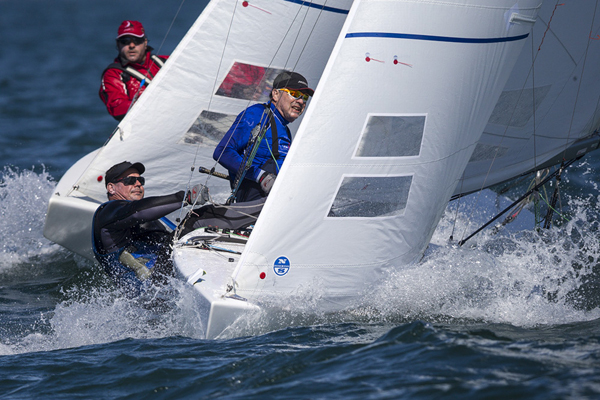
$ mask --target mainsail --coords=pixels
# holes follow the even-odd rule
[[[236,115],[250,104],[267,101],[272,81],[281,70],[299,70],[314,86],[318,82],[350,7],[351,0],[328,0],[327,4],[285,0],[226,1],[214,0],[206,8],[182,40],[152,83],[127,114],[104,147],[77,163],[60,182],[56,195],[52,196],[44,232],[46,237],[84,256],[92,258],[89,238],[91,215],[97,206],[107,198],[102,176],[109,167],[124,160],[134,160],[144,163],[147,173],[146,193],[150,196],[172,193],[200,181],[209,185],[214,198],[223,200],[230,186],[226,181],[214,178],[206,182],[206,175],[197,174],[199,166],[214,167],[212,153],[216,144],[231,125]],[[290,127],[293,132],[298,124]]]
[[[599,22],[597,4],[593,2],[556,2],[545,1],[516,65],[492,113],[467,167],[464,176],[455,193],[469,193],[542,167],[547,162],[555,164],[593,150],[598,145],[598,129],[600,125],[600,79]]]
[[[229,127],[234,117],[248,105],[265,98],[263,91],[267,92],[274,76],[282,69],[300,69],[310,82],[317,83],[347,12],[342,6],[349,1],[328,2],[328,7],[306,6],[289,1],[255,1],[249,2],[213,1],[207,7],[183,39],[148,89],[119,125],[113,137],[105,146],[78,182],[78,191],[98,200],[105,199],[104,184],[97,179],[114,163],[133,158],[146,164],[148,178],[147,191],[153,194],[171,193],[180,189],[190,178],[190,165],[213,165],[212,154],[215,145]],[[256,78],[234,92],[229,81],[235,80],[236,71],[243,67],[256,71]],[[201,136],[198,132],[209,133]]]

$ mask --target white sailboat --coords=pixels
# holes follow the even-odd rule
[[[301,72],[316,91],[301,121],[289,126],[297,129],[291,150],[249,238],[202,230],[192,232],[175,243],[174,260],[180,275],[195,288],[207,338],[216,337],[244,312],[317,285],[320,289],[319,306],[323,312],[336,312],[352,306],[372,286],[385,279],[387,271],[415,265],[424,252],[451,196],[477,191],[523,174],[581,156],[598,147],[600,83],[599,12],[591,0],[563,5],[535,0],[408,0],[404,1],[336,0],[307,2],[299,0],[211,1],[146,92],[142,95],[104,147],[82,159],[65,174],[50,201],[44,233],[45,237],[91,259],[91,216],[106,196],[101,178],[110,165],[126,160],[143,162],[147,169],[147,194],[168,194],[202,178],[189,167],[216,166],[211,157],[215,145],[229,127],[235,116],[249,105],[265,99],[275,74],[284,69]],[[206,182],[215,201],[224,200],[229,189],[228,182],[211,177]]]

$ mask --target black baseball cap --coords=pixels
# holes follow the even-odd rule
[[[126,171],[131,168],[136,169],[140,175],[145,172],[145,168],[143,164],[138,162],[134,163],[129,162],[125,161],[118,164],[114,165],[106,171],[105,178],[105,187],[109,183],[114,183],[119,177],[121,175]]]
[[[286,88],[299,90],[308,94],[311,96],[314,94],[314,90],[308,87],[307,80],[301,74],[294,72],[284,71],[278,75],[273,82],[273,89],[279,89]]]

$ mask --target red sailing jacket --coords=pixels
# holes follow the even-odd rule
[[[108,66],[103,73],[99,96],[105,104],[110,115],[120,121],[125,115],[129,109],[133,100],[138,98],[161,68],[152,58],[150,47],[146,54],[146,58],[144,64],[135,63],[122,65],[118,56],[114,61],[114,63]],[[136,77],[126,71],[126,67],[130,67],[142,74],[146,80],[144,86],[140,88],[141,81],[140,77]],[[157,56],[164,62],[169,56]]]

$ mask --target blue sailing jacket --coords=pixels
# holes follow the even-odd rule
[[[257,125],[270,124],[265,105],[261,104],[251,106],[238,115],[235,121],[217,146],[212,157],[228,170],[231,182],[233,182],[243,160],[244,153],[252,131]],[[263,166],[272,159],[273,139],[270,125],[260,145],[250,168],[246,174],[245,179],[256,182]],[[288,121],[284,119],[274,105],[270,103],[268,105],[272,111],[277,128],[279,157],[276,161],[276,167],[274,171],[267,171],[277,174],[282,165],[291,144],[291,135],[287,127]]]

